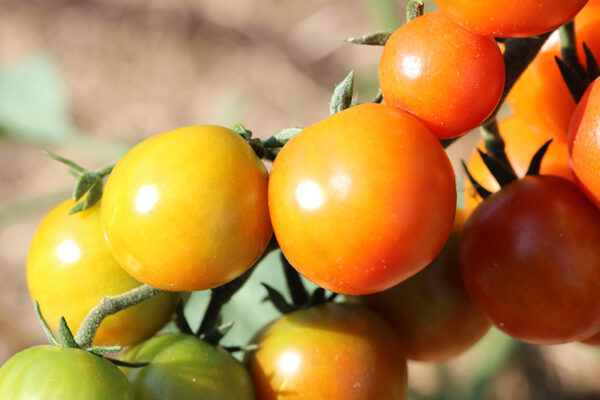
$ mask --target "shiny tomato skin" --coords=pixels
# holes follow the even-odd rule
[[[526,120],[538,134],[567,143],[568,126],[576,105],[562,77],[554,56],[560,57],[559,38],[556,32],[548,40],[540,52],[514,85],[507,98],[508,103],[518,116]],[[591,0],[575,18],[575,27],[578,57],[581,63],[585,66],[585,56],[583,48],[584,41],[598,60],[600,56],[600,2]]]
[[[120,160],[107,180],[102,206],[102,224],[111,250],[123,268],[138,280],[160,289],[171,291],[192,291],[208,289],[227,283],[246,271],[266,248],[272,234],[267,205],[267,170],[246,141],[232,130],[215,126],[204,125],[182,128],[152,137],[137,145]]]
[[[524,176],[534,155],[548,139],[536,133],[531,125],[518,115],[514,115],[499,121],[499,130],[505,142],[505,151],[510,162],[518,177]],[[565,143],[555,140],[550,145],[543,159],[539,174],[560,176],[574,182],[574,177],[570,167],[568,149]],[[473,151],[467,166],[474,179],[487,189],[494,192],[500,189],[499,185],[483,162],[477,151]],[[466,176],[463,180],[463,205],[468,215],[482,200]],[[482,139],[476,147],[485,152],[485,145]]]
[[[596,79],[588,88],[577,107],[573,115],[569,129],[569,152],[572,168],[579,186],[582,191],[600,208],[600,146],[599,142],[600,136],[600,79]]]
[[[7,361],[0,369],[0,399],[5,400],[59,400],[74,399],[97,400],[134,400],[134,395],[132,389],[123,373],[108,361],[98,356],[80,349],[64,348],[57,346],[36,346],[25,350],[17,354]]]
[[[383,50],[379,65],[379,83],[386,103],[405,110],[418,117],[440,140],[459,136],[480,125],[492,112],[500,100],[505,80],[505,67],[501,52],[496,42],[491,38],[471,33],[453,22],[440,12],[432,12],[415,19],[396,30],[388,40]]]
[[[496,327],[522,341],[540,344],[562,343],[584,339],[594,334],[600,325],[600,253],[597,248],[600,241],[600,211],[579,191],[574,183],[555,176],[530,176],[510,183],[489,197],[475,209],[467,221],[461,240],[460,260],[463,278],[472,300]]]
[[[443,149],[433,135],[417,120],[405,112],[380,104],[362,104],[336,114],[302,131],[284,146],[274,162],[269,182],[269,207],[276,237],[286,258],[302,275],[323,288],[345,294],[368,294],[387,289],[421,270],[438,254],[449,234],[455,214],[456,190],[452,167]]]
[[[129,349],[121,356],[121,360],[132,363],[149,362],[148,366],[140,368],[122,368],[133,386],[136,400],[255,400],[254,391],[248,371],[224,349],[201,340],[191,335],[176,333],[153,337]]]
[[[100,205],[96,205],[90,209],[71,215],[69,211],[74,205],[72,200],[66,200],[47,214],[38,228],[31,243],[28,256],[26,272],[29,291],[32,299],[38,301],[47,322],[56,330],[60,317],[64,316],[70,327],[76,331],[87,314],[104,297],[118,295],[142,285],[123,270],[112,255],[105,240],[100,224]],[[140,341],[152,335],[168,322],[180,297],[177,293],[168,294],[164,293],[143,303],[108,317],[102,322],[94,339],[94,345],[115,345],[126,346]]]
[[[582,340],[582,343],[595,346],[600,346],[600,332],[599,332],[593,336],[588,338],[584,340]]]
[[[431,264],[411,278],[390,289],[373,295],[366,296],[348,297],[349,301],[364,305],[384,318],[393,328],[400,338],[400,344],[404,353],[408,359],[417,361],[436,362],[446,361],[459,355],[474,345],[489,330],[490,324],[471,301],[462,280],[459,262],[459,241],[465,214],[457,211],[457,217],[452,231],[444,247]]]
[[[556,28],[572,19],[586,4],[588,0],[479,0],[475,1],[467,0],[434,0],[437,6],[452,19],[466,28],[483,35],[501,37],[525,37],[538,35]]]
[[[255,386],[258,400],[301,400],[324,399],[364,400],[401,400],[406,398],[407,382],[406,362],[398,346],[398,338],[387,324],[371,311],[356,305],[331,303],[287,314],[267,328],[258,341],[258,350],[249,355],[250,372]]]

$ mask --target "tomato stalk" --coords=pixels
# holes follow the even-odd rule
[[[407,12],[407,22],[408,22],[422,15],[423,15],[424,9],[424,2],[420,0],[410,0],[407,5],[406,14]]]
[[[502,163],[511,173],[516,174],[505,152],[505,142],[500,134],[496,117],[491,120],[480,127],[480,134],[484,141],[486,150],[490,155]]]

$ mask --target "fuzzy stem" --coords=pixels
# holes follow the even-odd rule
[[[406,8],[407,16],[407,22],[408,22],[422,15],[423,15],[424,9],[424,5],[423,1],[419,0],[410,0],[407,5],[407,10]]]
[[[146,285],[142,285],[123,294],[103,298],[98,305],[92,308],[82,323],[75,336],[76,342],[83,348],[87,348],[91,346],[95,335],[101,323],[106,317],[124,309],[134,306],[147,300],[161,293],[161,290]]]

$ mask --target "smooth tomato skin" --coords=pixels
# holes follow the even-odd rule
[[[230,282],[248,269],[266,248],[272,234],[267,203],[267,169],[246,141],[230,129],[205,125],[182,128],[152,137],[137,145],[120,160],[107,180],[102,202],[102,225],[111,250],[122,267],[137,279],[151,286],[167,291],[193,291],[209,289]]]
[[[44,345],[29,348],[17,354],[7,361],[0,369],[0,399],[5,400],[31,400],[35,399],[52,400],[79,399],[94,400],[134,400],[134,395],[127,379],[119,369],[108,361],[81,349],[65,348]]]
[[[269,182],[269,206],[275,235],[286,258],[302,275],[323,288],[343,294],[369,294],[387,289],[421,270],[438,254],[449,234],[454,220],[456,200],[456,189],[453,171],[447,156],[437,140],[420,122],[405,112],[380,104],[364,104],[347,109],[303,130],[284,146],[274,162]]]
[[[588,338],[584,340],[582,340],[582,343],[595,346],[599,346],[600,344],[600,332],[599,332],[593,336]]]
[[[29,291],[32,299],[38,301],[47,322],[56,330],[60,317],[64,316],[70,327],[75,331],[88,313],[104,297],[118,295],[142,285],[123,270],[112,255],[105,240],[100,224],[100,205],[72,215],[68,214],[73,205],[72,200],[66,200],[47,214],[36,231],[29,250],[26,272]],[[140,341],[150,336],[167,323],[173,312],[180,295],[175,293],[163,293],[143,303],[108,317],[102,322],[94,339],[94,345],[115,345],[126,346]]]
[[[457,137],[480,125],[492,112],[500,100],[505,80],[505,65],[500,49],[494,39],[472,33],[453,22],[440,12],[432,12],[415,19],[396,30],[388,40],[383,50],[379,65],[379,83],[386,103],[405,110],[417,117],[440,139]]]
[[[507,97],[507,101],[516,114],[527,121],[538,134],[551,138],[555,138],[562,142],[567,143],[568,126],[576,105],[563,79],[555,60],[555,56],[560,57],[559,38],[556,32],[548,40],[534,60],[517,81]],[[600,2],[591,0],[575,18],[575,25],[578,59],[585,66],[585,56],[583,48],[584,41],[598,60],[600,56]]]
[[[191,335],[177,333],[156,336],[129,349],[121,356],[121,360],[132,363],[149,362],[148,366],[140,368],[121,367],[133,386],[136,400],[254,400],[254,390],[248,371],[224,349],[201,340]]]
[[[452,19],[466,28],[482,35],[501,37],[527,37],[542,34],[560,26],[572,19],[586,4],[588,0],[479,0],[475,1],[467,0],[434,0],[437,6]]]
[[[461,239],[460,260],[463,279],[473,301],[495,326],[506,333],[522,341],[540,344],[553,344],[585,339],[597,332],[600,322],[600,253],[597,248],[600,241],[600,212],[570,181],[554,176],[530,176],[510,183],[489,197],[475,209],[467,221]]]
[[[249,355],[250,370],[259,400],[301,400],[324,399],[364,400],[398,400],[406,398],[407,384],[406,362],[398,346],[398,338],[387,324],[371,311],[356,305],[330,303],[285,315],[266,329],[258,341],[259,349]]]
[[[419,273],[396,286],[387,290],[373,295],[356,297],[347,297],[349,301],[364,305],[384,318],[393,328],[400,338],[400,344],[406,357],[411,360],[431,362],[441,362],[456,357],[474,345],[489,330],[490,324],[471,301],[462,280],[459,262],[459,240],[465,215],[461,212],[457,212],[457,218],[452,231],[444,247],[432,263]]]
[[[534,155],[548,139],[537,134],[531,125],[518,115],[513,115],[499,122],[499,130],[505,142],[505,152],[518,177],[524,176]],[[555,140],[550,145],[542,161],[540,175],[556,175],[574,182],[574,177],[570,167],[568,149],[565,143]],[[494,192],[500,189],[499,185],[483,162],[477,151],[473,151],[467,166],[474,179],[487,189]],[[482,200],[466,176],[463,180],[463,188],[462,195],[464,207],[469,215]],[[482,139],[476,147],[485,152],[485,144]]]
[[[575,175],[578,187],[600,208],[600,146],[599,142],[600,136],[600,79],[596,79],[588,88],[577,107],[574,113],[569,130],[569,152],[572,168]]]

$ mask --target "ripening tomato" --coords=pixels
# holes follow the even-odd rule
[[[115,167],[107,181],[102,204],[102,224],[111,250],[122,267],[138,280],[160,289],[172,291],[192,291],[208,289],[227,283],[245,272],[263,252],[272,234],[267,205],[267,170],[250,146],[241,136],[226,128],[205,125],[183,128],[151,137],[131,149]]]
[[[249,373],[241,363],[236,360],[224,349],[187,334],[168,334],[154,337],[127,350],[119,359],[131,363],[150,362],[147,366],[140,368],[122,367],[133,387],[136,400],[163,400],[167,399],[180,400],[253,400],[255,396]]]
[[[510,183],[489,197],[475,209],[467,221],[461,238],[460,261],[465,284],[473,301],[495,326],[519,340],[540,344],[560,343],[585,339],[597,332],[600,325],[600,254],[597,247],[600,242],[600,212],[577,188],[575,184],[562,178],[549,176],[529,176]]]
[[[588,338],[584,340],[581,342],[589,345],[600,345],[600,332],[599,332],[593,336]]]
[[[100,224],[100,205],[72,215],[68,214],[73,205],[72,200],[67,200],[56,207],[44,218],[37,230],[30,246],[27,262],[27,282],[32,299],[38,301],[48,323],[56,330],[61,315],[65,317],[71,328],[77,329],[87,314],[104,297],[118,295],[141,285],[121,268],[111,253],[105,240]],[[94,345],[114,345],[127,346],[149,337],[164,325],[169,319],[180,296],[176,293],[170,294],[163,293],[143,303],[108,317],[101,323],[94,340]]]
[[[519,116],[513,115],[499,122],[499,130],[505,142],[505,151],[510,162],[518,176],[524,176],[534,155],[548,139],[535,133],[530,125]],[[554,140],[548,148],[541,165],[540,171],[541,175],[556,175],[574,181],[569,162],[568,150],[566,144]],[[500,188],[497,182],[483,162],[478,152],[474,151],[469,160],[467,167],[474,178],[478,182],[485,188],[493,192]],[[463,204],[468,214],[481,202],[481,199],[466,176],[463,180]],[[485,152],[485,145],[483,139],[478,143],[478,148]]]
[[[398,338],[387,324],[371,311],[355,305],[329,303],[288,314],[267,328],[258,340],[258,349],[249,355],[249,365],[258,400],[302,400],[325,399],[363,400],[405,400],[407,385],[406,362],[398,345]]]
[[[456,194],[454,175],[448,157],[435,137],[417,120],[405,112],[380,104],[364,104],[347,109],[303,130],[284,146],[274,162],[269,183],[269,207],[276,237],[286,258],[302,275],[323,288],[345,294],[369,294],[387,289],[414,274],[430,263],[443,246],[450,232],[455,214]]]
[[[0,399],[5,400],[31,400],[35,399],[52,400],[81,399],[90,400],[134,400],[134,395],[132,389],[123,373],[115,366],[101,357],[80,349],[46,345],[29,348],[17,354],[8,360],[0,369]]]
[[[396,30],[388,40],[383,50],[379,65],[379,82],[386,104],[404,109],[418,118],[439,138],[444,139],[459,136],[480,125],[493,111],[501,98],[505,80],[505,67],[501,51],[493,38],[471,33],[453,22],[440,12],[431,12],[415,19]]]
[[[525,37],[538,35],[556,28],[572,19],[586,4],[588,0],[479,0],[475,1],[469,0],[434,0],[440,9],[456,22],[473,31],[483,35],[501,37]]]
[[[350,301],[365,305],[380,315],[392,326],[399,337],[402,350],[408,359],[420,361],[438,362],[447,360],[457,356],[471,347],[488,331],[490,324],[471,301],[462,280],[459,263],[459,239],[464,219],[464,213],[457,211],[457,218],[449,238],[442,250],[432,263],[422,271],[391,289],[373,295],[346,298]]]
[[[600,145],[599,141],[600,137],[600,77],[589,86],[577,107],[573,115],[569,129],[569,152],[572,168],[578,184],[580,188],[596,205],[600,207]]]
[[[559,39],[558,33],[554,33],[548,40],[540,52],[515,84],[507,97],[507,101],[516,114],[527,121],[539,135],[555,138],[566,144],[568,125],[576,105],[563,79],[555,60],[555,56],[560,56]],[[584,41],[598,60],[600,57],[600,2],[596,1],[588,4],[575,18],[575,24],[578,58],[585,66],[585,56],[583,48]]]

